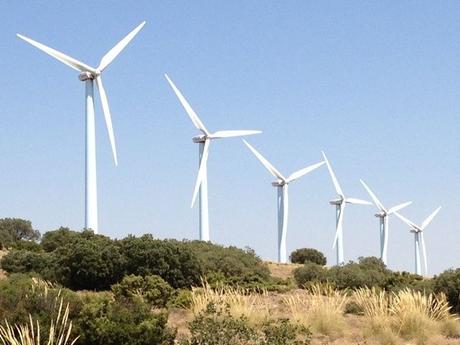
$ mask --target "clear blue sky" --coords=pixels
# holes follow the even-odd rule
[[[84,88],[76,72],[15,37],[17,31],[95,66],[104,53],[144,19],[148,24],[105,72],[104,79],[112,111],[120,164],[115,169],[98,99],[96,103],[100,232],[115,237],[148,232],[160,238],[196,238],[198,233],[198,210],[189,207],[197,170],[197,146],[190,140],[197,132],[162,75],[167,71],[210,130],[231,129],[260,129],[265,133],[248,139],[284,174],[321,160],[320,150],[326,150],[345,192],[351,197],[368,198],[358,179],[363,177],[387,206],[410,200],[415,201],[403,214],[418,223],[440,204],[444,207],[425,233],[430,273],[460,266],[459,233],[460,172],[458,132],[460,128],[460,3],[455,1],[432,2],[428,1],[282,1],[164,1],[78,1],[4,1],[0,3],[0,68],[4,82],[0,96],[0,217],[21,217],[29,219],[43,232],[63,225],[80,230],[84,223]],[[211,240],[225,245],[250,246],[263,258],[276,259],[276,193],[270,176],[238,138],[213,142],[208,170]],[[330,262],[336,261],[332,245],[335,226],[334,211],[327,201],[336,195],[325,167],[291,184],[288,252],[299,247],[314,247],[326,253]],[[349,206],[344,219],[345,260],[353,260],[360,256],[379,255],[378,223],[373,206]],[[413,270],[413,236],[398,219],[390,219],[389,267],[396,269]]]

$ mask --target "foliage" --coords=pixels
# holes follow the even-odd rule
[[[321,266],[325,266],[327,262],[325,255],[321,252],[315,249],[311,248],[301,248],[296,250],[291,253],[290,258],[291,262],[294,263],[303,264],[307,262],[311,262]]]
[[[447,297],[447,299],[455,312],[460,313],[460,267],[455,270],[451,269],[445,271],[438,276],[434,280],[434,291],[437,293],[444,293]]]
[[[100,290],[109,289],[111,285],[119,281],[124,276],[123,267],[124,261],[119,249],[110,238],[100,235],[96,235],[91,231],[87,230],[72,238],[64,245],[57,248],[52,252],[53,260],[55,264],[55,279],[65,286],[75,290],[86,289]]]
[[[156,240],[150,235],[144,235],[140,237],[136,237],[131,235],[117,242],[121,254],[124,258],[125,272],[128,274],[133,274],[142,276],[151,275],[157,275],[161,277],[174,288],[179,288],[190,287],[199,283],[203,272],[199,261],[195,254],[185,243],[173,240]]]
[[[176,289],[171,296],[170,300],[168,302],[167,307],[170,308],[180,308],[185,309],[190,308],[192,301],[192,293],[190,290],[186,289]]]
[[[360,257],[358,263],[350,262],[342,266],[335,266],[327,271],[326,279],[340,289],[347,289],[345,288],[356,289],[362,287],[376,287],[385,288],[390,272],[385,266],[382,261],[376,258],[364,258]]]
[[[307,261],[303,266],[296,269],[292,272],[297,283],[301,287],[308,283],[321,282],[326,280],[326,273],[327,273],[326,269],[319,265],[315,263]]]
[[[211,303],[202,311],[189,323],[190,337],[180,341],[180,345],[306,345],[310,344],[310,333],[306,327],[296,324],[291,323],[288,319],[272,320],[266,320],[260,328],[250,324],[245,316],[232,316],[228,309],[221,309]]]
[[[35,252],[42,252],[43,250],[40,244],[34,241],[30,240],[20,240],[16,242],[14,242],[11,246],[11,248],[17,250],[25,250]]]
[[[1,261],[1,268],[6,271],[12,273],[23,273],[34,272],[40,274],[49,269],[52,264],[50,256],[45,254],[33,251],[23,250],[12,250],[3,257]]]
[[[174,344],[175,332],[167,326],[167,312],[162,312],[152,313],[149,305],[140,298],[122,298],[114,300],[109,293],[88,294],[83,297],[83,306],[76,322],[77,331],[80,335],[79,344],[84,345],[131,345]]]
[[[18,241],[23,240],[40,240],[40,233],[38,230],[34,230],[30,221],[18,218],[4,218],[0,220],[0,249],[4,247],[8,247]]]
[[[159,276],[153,275],[142,277],[141,276],[129,275],[130,276],[125,276],[121,282],[112,286],[112,290],[116,298],[131,298],[137,296],[142,298],[147,303],[153,307],[162,308],[166,306],[173,292],[173,288]]]
[[[29,314],[29,323],[12,326],[8,321],[5,321],[5,325],[0,325],[0,340],[3,345],[40,345],[44,342],[51,345],[72,345],[77,341],[78,337],[72,337],[71,333],[72,329],[72,323],[69,319],[69,305],[67,304],[63,310],[63,301],[61,297],[56,317],[51,322],[48,329],[46,331],[47,335],[43,335],[43,327],[40,327],[40,323],[37,319],[35,323],[33,319]]]
[[[228,247],[217,245],[202,241],[189,241],[184,244],[191,249],[198,258],[203,268],[203,277],[211,284],[218,282],[233,285],[255,285],[267,283],[270,279],[270,273],[268,268],[252,249],[243,250],[232,246]]]
[[[79,236],[79,232],[72,231],[68,228],[64,227],[60,227],[59,229],[52,231],[48,231],[43,235],[40,243],[44,251],[48,252],[52,252],[58,248],[65,246]]]

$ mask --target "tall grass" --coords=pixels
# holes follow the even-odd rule
[[[308,327],[311,327],[312,331],[332,337],[337,337],[342,335],[345,324],[344,317],[344,313],[345,307],[348,301],[348,298],[345,292],[337,290],[328,284],[313,284],[306,292],[306,293],[288,296],[283,298],[283,303],[288,307],[292,318]]]
[[[71,339],[72,323],[69,319],[69,307],[68,303],[63,310],[63,301],[61,298],[56,318],[51,321],[49,328],[49,334],[47,339],[42,339],[41,334],[41,329],[38,320],[34,322],[31,315],[29,315],[29,323],[20,325],[10,325],[6,320],[4,325],[0,325],[0,340],[3,345],[74,345],[78,338]]]
[[[386,343],[393,344],[396,336],[415,340],[417,344],[425,344],[432,335],[439,333],[454,333],[456,328],[457,322],[450,312],[450,307],[444,294],[426,294],[406,288],[407,289],[392,293],[388,293],[374,289],[363,288],[355,291],[353,295],[354,301],[358,304],[369,321],[368,325],[370,333],[374,336],[392,338],[391,342]],[[393,337],[388,333],[393,333]]]
[[[212,288],[207,282],[203,282],[201,287],[192,289],[191,303],[190,310],[195,315],[206,309],[207,306],[211,303],[220,308],[224,308],[228,310],[232,316],[237,317],[245,316],[250,322],[257,323],[264,320],[269,314],[268,307],[260,302],[261,296],[266,296],[266,292],[259,293],[257,294],[250,290],[237,287],[220,286],[216,288]]]

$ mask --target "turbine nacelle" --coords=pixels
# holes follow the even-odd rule
[[[281,187],[288,184],[288,182],[281,180],[277,180],[279,181],[275,181],[271,183],[273,185],[271,186],[277,187]]]
[[[206,135],[202,134],[203,135],[194,136],[192,139],[193,142],[196,143],[204,143],[206,141],[207,137]]]
[[[379,212],[381,213],[377,213],[376,212],[375,217],[380,218],[385,218],[388,214],[385,212]]]
[[[340,199],[334,199],[329,201],[330,205],[334,205],[337,206],[341,205],[344,201],[344,199],[342,198],[338,198]]]

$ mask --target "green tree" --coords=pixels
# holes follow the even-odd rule
[[[34,230],[30,221],[18,218],[4,218],[0,220],[0,247],[9,247],[14,243],[21,240],[40,240],[40,233],[38,230]]]
[[[325,255],[321,252],[315,249],[311,248],[301,248],[296,250],[291,253],[290,258],[291,262],[294,263],[303,264],[308,261],[323,266],[325,266],[327,262]]]
[[[60,227],[59,229],[47,232],[43,235],[40,243],[43,248],[46,252],[51,252],[55,250],[60,247],[68,245],[69,242],[80,236],[78,232],[73,231],[66,227]]]
[[[434,278],[434,289],[436,293],[445,293],[449,302],[455,312],[460,313],[460,268],[456,269],[449,269],[443,272],[438,276]]]

